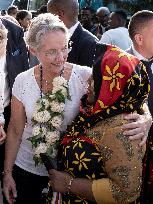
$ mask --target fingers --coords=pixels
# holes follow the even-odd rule
[[[147,136],[144,136],[142,139],[142,140],[139,144],[140,147],[146,144],[147,138]]]
[[[138,120],[140,117],[140,115],[136,113],[131,113],[133,114],[126,114],[124,115],[124,119],[129,120]]]
[[[140,140],[141,138],[141,141],[144,136],[144,134],[142,133],[140,133],[132,136],[129,136],[129,139],[132,140]]]
[[[142,128],[141,124],[142,126],[142,124],[138,122],[132,122],[122,125],[122,130],[124,130],[128,129],[126,130],[131,129],[140,128],[141,127]]]
[[[5,190],[4,195],[5,193],[5,197],[8,203],[10,204],[14,204],[15,203],[15,199],[17,196],[14,191],[14,193],[10,190],[12,189],[8,190]]]
[[[2,144],[6,138],[6,135],[4,131],[2,125],[0,128],[0,144]]]
[[[144,133],[140,127],[137,128],[136,126],[135,128],[127,129],[122,133],[126,136],[135,136],[141,133],[143,136],[144,134]]]
[[[3,191],[7,201],[8,201],[9,204],[14,204],[17,196],[16,186],[14,181],[12,177],[11,176],[7,174],[8,175],[4,175],[3,180]]]

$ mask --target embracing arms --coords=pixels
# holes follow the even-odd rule
[[[126,203],[134,201],[139,195],[141,188],[142,167],[142,163],[143,149],[139,147],[140,139],[138,140],[130,141],[127,136],[123,136],[123,131],[121,130],[123,119],[123,115],[120,119],[120,115],[119,118],[112,118],[105,121],[97,125],[91,130],[87,131],[87,135],[96,135],[92,132],[102,135],[98,138],[98,137],[93,138],[96,143],[100,145],[103,160],[105,164],[104,167],[107,173],[108,178],[104,178],[97,180],[92,181],[87,179],[76,178],[70,182],[72,176],[66,173],[55,171],[57,170],[50,170],[50,183],[54,190],[58,192],[66,193],[70,190],[70,193],[85,197],[91,201],[95,201],[100,204],[101,203],[122,203],[123,201]]]

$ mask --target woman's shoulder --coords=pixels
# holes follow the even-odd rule
[[[18,81],[24,80],[23,81],[31,79],[29,77],[33,75],[34,71],[34,68],[31,68],[27,70],[23,72],[22,72],[19,74],[17,76],[15,80],[15,81],[19,80]]]
[[[73,63],[73,67],[72,71],[79,75],[81,75],[83,77],[87,75],[88,75],[88,76],[92,74],[92,68],[88,67],[89,66],[85,66],[74,64]]]

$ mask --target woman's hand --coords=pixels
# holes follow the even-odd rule
[[[69,183],[72,177],[70,174],[63,172],[52,169],[50,170],[49,171],[49,176],[50,180],[49,183],[55,193],[56,192],[67,193],[68,191],[68,189]]]
[[[68,173],[59,171],[52,169],[53,170],[49,170],[50,185],[52,188],[54,192],[66,193],[70,192],[72,194],[78,195],[82,197],[84,197],[93,202],[95,202],[95,199],[92,190],[92,180],[91,180],[84,178],[77,178],[73,179],[73,177],[69,174]]]
[[[15,200],[17,196],[16,185],[11,173],[6,173],[3,178],[3,191],[6,199],[8,203],[9,204],[14,204],[15,202]]]
[[[0,145],[3,144],[6,138],[6,135],[4,131],[3,126],[0,126]]]
[[[129,121],[128,123],[123,125],[122,128],[124,130],[123,134],[129,136],[129,138],[130,140],[141,139],[141,141],[139,145],[141,146],[145,144],[147,139],[149,130],[152,124],[152,118],[150,114],[146,114],[140,115],[136,113],[132,113],[134,114],[129,114],[125,115],[124,119],[125,119]]]

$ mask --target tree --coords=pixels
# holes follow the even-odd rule
[[[153,7],[152,0],[127,0],[120,2],[122,3],[122,7],[128,11],[129,13],[133,15],[135,12],[142,10],[153,10]]]

